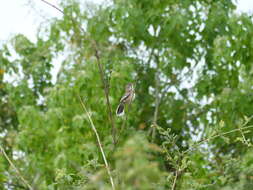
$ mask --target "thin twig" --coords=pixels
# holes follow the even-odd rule
[[[182,155],[183,155],[189,152],[193,149],[197,147],[205,142],[207,142],[218,137],[226,135],[237,131],[241,131],[246,129],[253,128],[253,126],[247,126],[249,127],[244,127],[235,129],[230,131],[215,135],[211,137],[203,139],[196,143],[192,146],[182,153]]]
[[[118,137],[116,143],[118,143],[121,135],[123,131],[123,130],[126,126],[126,125],[128,118],[128,112],[130,111],[131,103],[127,106],[128,105],[124,105],[126,106],[126,113],[125,111],[126,115],[125,113],[126,116],[124,118],[123,124],[122,124],[118,133]]]
[[[153,119],[152,135],[151,135],[152,137],[152,141],[153,143],[156,135],[157,122],[158,112],[160,99],[159,96],[159,92],[158,88],[159,84],[159,78],[158,74],[159,75],[157,71],[155,78],[155,84],[156,82],[155,91],[155,109]]]
[[[239,130],[243,138],[243,142],[249,146],[249,145],[246,138],[245,137],[245,136],[242,131],[240,127]]]
[[[33,190],[33,188],[31,186],[24,178],[21,174],[17,167],[16,167],[6,153],[3,147],[0,145],[0,147],[1,151],[6,159],[9,163],[11,167],[15,170],[18,176],[27,187],[31,190]]]
[[[117,139],[116,143],[118,143],[124,128],[125,128],[126,122],[128,118],[128,117],[127,113],[126,116],[124,118],[123,124],[121,126],[119,130]]]
[[[214,135],[211,137],[203,139],[199,141],[185,151],[181,153],[181,157],[182,159],[183,155],[188,153],[193,149],[199,146],[205,142],[207,142],[218,137],[222,136],[235,132],[240,131],[243,136],[244,136],[243,132],[243,130],[251,128],[253,128],[253,126],[249,126],[245,127],[253,117],[252,115],[249,119],[247,119],[245,123],[240,127],[236,129],[226,132],[215,135]],[[173,183],[171,190],[175,190],[176,186],[176,182],[178,178],[178,172],[179,172],[177,168],[176,171],[176,172]],[[245,137],[244,138],[244,140],[246,140]]]
[[[106,167],[107,172],[109,176],[111,184],[113,190],[115,190],[114,182],[113,180],[109,166],[101,143],[100,138],[97,131],[92,119],[91,118],[91,117],[85,105],[80,96],[79,94],[78,97],[82,106],[82,107],[84,111],[88,117],[88,119],[91,125],[91,127],[94,132],[96,136],[96,137],[100,150],[101,153]]]
[[[243,138],[243,143],[247,144],[247,146],[251,146],[250,145],[247,140],[242,130],[241,131],[241,127],[238,127],[239,130]]]
[[[54,8],[63,14],[64,14],[63,10],[62,10],[56,6],[52,4],[47,1],[43,0],[41,0],[41,1]]]
[[[176,186],[176,182],[178,177],[178,170],[176,170],[175,176],[173,182],[171,190],[175,190]]]
[[[95,41],[94,45],[95,51],[95,56],[97,60],[97,64],[99,69],[100,77],[103,84],[104,93],[106,98],[106,103],[109,114],[108,113],[109,117],[112,127],[112,132],[114,147],[116,144],[116,135],[117,131],[115,125],[114,126],[114,121],[112,111],[110,102],[109,97],[109,88],[107,80],[106,82],[104,71],[102,67],[98,50],[96,43]]]
[[[108,115],[111,123],[112,129],[112,134],[114,146],[116,145],[116,137],[117,129],[116,129],[113,116],[110,102],[109,97],[109,87],[108,83],[105,79],[105,76],[100,59],[99,53],[98,52],[98,48],[95,40],[90,39],[86,39],[90,41],[94,49],[94,54],[97,60],[97,63],[99,70],[100,77],[103,85],[104,93],[106,98],[106,102],[108,111]],[[43,2],[47,4],[53,8],[54,8],[60,12],[64,15],[64,13],[61,9],[54,5],[44,0],[40,0]],[[83,28],[79,26],[78,26],[83,33],[85,34],[85,32]],[[73,26],[76,22],[71,16],[71,19],[73,23]]]
[[[160,102],[159,91],[160,80],[159,79],[159,58],[156,56],[155,55],[157,66],[157,71],[155,75],[155,109],[153,118],[152,133],[151,138],[152,136],[151,140],[153,143],[156,135],[157,122],[159,106]]]

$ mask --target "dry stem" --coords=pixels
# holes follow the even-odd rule
[[[0,147],[1,151],[6,159],[9,163],[11,167],[15,170],[18,176],[27,187],[31,190],[33,190],[33,188],[31,186],[24,178],[21,174],[17,167],[16,167],[6,153],[3,147],[0,145]]]
[[[96,136],[99,147],[105,164],[107,172],[109,176],[111,184],[113,190],[115,190],[115,188],[113,180],[109,166],[103,149],[102,146],[100,139],[100,138],[97,131],[92,119],[91,118],[91,117],[85,105],[80,96],[79,94],[78,96],[83,109],[88,117],[88,119],[91,125],[92,130],[93,130]]]
[[[176,186],[176,182],[178,177],[178,171],[176,170],[175,176],[173,182],[171,190],[175,190]]]
[[[181,154],[183,155],[189,152],[193,149],[197,147],[205,142],[207,142],[218,137],[222,136],[238,131],[242,132],[242,130],[249,129],[249,128],[253,128],[253,126],[247,126],[249,127],[244,127],[235,129],[230,131],[215,135],[211,136],[212,137],[206,138],[204,139],[199,141],[193,145]]]
[[[100,59],[100,57],[98,53],[98,48],[96,43],[97,42],[91,39],[87,39],[91,42],[94,49],[94,54],[97,60],[97,65],[98,65],[100,77],[103,85],[104,93],[106,98],[106,102],[108,111],[108,115],[111,123],[112,129],[112,134],[114,146],[116,145],[116,135],[117,131],[115,126],[113,116],[110,102],[109,97],[109,87],[108,83],[105,79],[105,76]],[[43,2],[60,12],[64,15],[64,13],[61,9],[45,0],[40,0]],[[83,33],[85,34],[85,31],[79,26],[78,26]],[[75,21],[72,17],[71,19],[74,25]]]

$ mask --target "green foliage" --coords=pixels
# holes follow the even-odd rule
[[[253,100],[252,91],[253,32],[252,15],[235,13],[236,6],[229,0],[212,1],[208,0],[179,0],[175,1],[145,0],[116,0],[109,5],[84,4],[80,1],[62,1],[61,5],[65,15],[61,18],[54,19],[46,25],[42,25],[36,41],[32,42],[25,36],[21,34],[16,35],[0,49],[0,142],[6,153],[20,171],[20,175],[12,168],[4,155],[0,154],[0,189],[23,189],[27,188],[19,176],[22,175],[34,189],[60,190],[65,189],[112,189],[108,173],[94,133],[81,106],[78,95],[82,97],[99,134],[116,189],[132,190],[165,189],[179,190],[200,189],[245,190],[253,188],[252,167],[253,153],[251,148],[253,131],[251,117],[253,113],[252,104]],[[128,106],[124,117],[116,117],[115,112],[125,86],[129,82],[134,83],[136,95],[134,102]],[[112,123],[117,127],[117,144],[113,144]],[[112,111],[112,122],[105,95],[106,91]],[[57,64],[61,68],[57,74],[51,71]],[[56,83],[51,81],[56,76]]]

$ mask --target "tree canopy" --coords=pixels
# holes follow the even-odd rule
[[[232,0],[175,0],[114,0],[101,5],[70,0],[61,2],[58,11],[63,13],[61,18],[52,19],[50,23],[43,24],[39,30],[35,43],[21,33],[16,35],[0,48],[0,141],[1,145],[0,164],[0,189],[69,190],[95,189],[152,190],[251,190],[253,186],[253,152],[252,148],[253,84],[253,30],[252,15],[235,12],[236,6]],[[117,117],[115,111],[127,83],[134,83],[136,98],[127,108],[123,117]],[[56,65],[60,66],[59,73],[52,72]],[[94,127],[99,136],[100,142],[94,131]]]

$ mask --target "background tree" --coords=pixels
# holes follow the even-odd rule
[[[81,96],[98,131],[109,163],[116,189],[181,189],[227,189],[252,189],[253,155],[251,144],[252,139],[251,118],[253,111],[251,104],[253,99],[252,92],[253,25],[251,15],[234,13],[236,7],[232,1],[224,0],[217,1],[203,0],[190,1],[128,0],[119,0],[100,6],[74,1],[62,1],[61,6],[64,16],[41,27],[36,42],[32,42],[25,36],[18,34],[0,49],[0,102],[1,108],[0,119],[1,145],[9,157],[20,171],[19,175],[2,154],[0,158],[0,180],[2,189],[27,189],[27,185],[19,178],[21,174],[33,189],[108,189],[112,188],[100,151],[86,114],[82,109],[78,96]],[[128,107],[126,116],[122,118],[115,117],[115,111],[125,85],[130,82],[134,83],[136,90],[136,98],[132,105]],[[53,62],[61,65],[56,84],[52,83],[52,75],[50,71],[54,67]],[[7,76],[14,78],[13,83],[2,79]],[[58,62],[60,56],[65,58]]]

